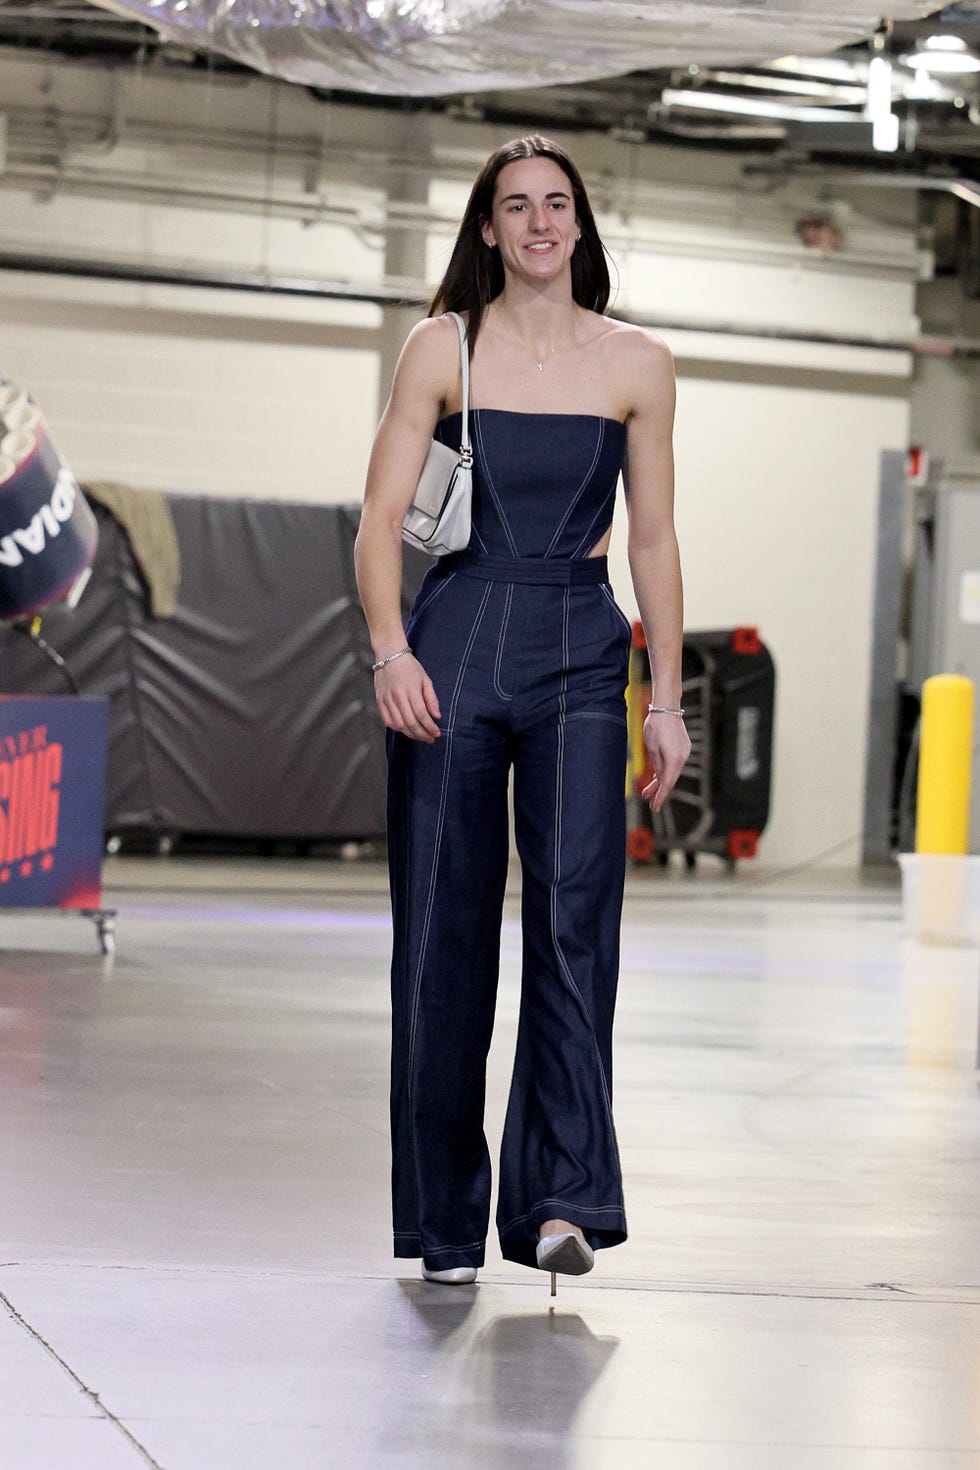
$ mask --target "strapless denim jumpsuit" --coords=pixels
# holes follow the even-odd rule
[[[513,765],[515,834],[522,870],[522,987],[516,1057],[501,1149],[496,1223],[504,1258],[533,1267],[539,1226],[552,1217],[578,1224],[594,1249],[626,1239],[621,1174],[612,1111],[611,1045],[625,861],[625,703],[631,627],[613,599],[605,559],[587,556],[610,525],[627,432],[619,421],[596,416],[472,410],[474,465],[473,526],[469,550],[439,559],[425,576],[406,629],[414,653],[431,677],[440,703],[442,736],[430,745],[388,732],[388,843],[393,915],[392,1173],[395,1256],[422,1258],[429,1269],[482,1264],[490,1214],[491,1165],[484,1129],[485,1075],[495,1008],[503,898],[509,857],[508,778]],[[459,414],[440,421],[437,437],[459,446]]]

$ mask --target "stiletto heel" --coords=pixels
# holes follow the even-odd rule
[[[576,1231],[570,1231],[559,1234],[543,1236],[536,1246],[536,1262],[538,1267],[551,1272],[551,1296],[557,1296],[557,1273],[576,1275],[585,1274],[593,1268],[595,1259],[593,1250]]]

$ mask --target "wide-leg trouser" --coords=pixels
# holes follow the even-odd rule
[[[456,557],[437,566],[425,580],[407,629],[415,651],[432,678],[440,701],[442,737],[431,745],[389,735],[388,840],[393,913],[391,1126],[395,1256],[422,1257],[430,1269],[482,1264],[490,1213],[491,1165],[484,1131],[485,1071],[495,1009],[502,907],[509,849],[507,802],[509,768],[514,767],[515,836],[522,867],[522,994],[516,1054],[500,1158],[497,1223],[502,1253],[510,1260],[533,1266],[539,1226],[557,1217],[579,1224],[593,1249],[618,1244],[626,1235],[621,1176],[612,1114],[611,1053],[625,859],[625,689],[630,631],[608,588],[604,559],[548,565],[549,583],[511,579],[546,575],[539,564]]]

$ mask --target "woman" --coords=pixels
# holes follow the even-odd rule
[[[670,354],[657,335],[604,317],[610,287],[601,243],[579,171],[557,143],[532,135],[498,148],[476,179],[448,269],[429,312],[406,339],[371,456],[356,555],[358,583],[375,653],[375,696],[388,733],[388,838],[394,929],[391,1117],[395,1256],[422,1258],[424,1278],[469,1283],[483,1263],[490,1204],[490,1160],[483,1129],[485,1067],[494,1015],[502,906],[508,859],[508,775],[514,767],[515,836],[522,865],[523,976],[518,1042],[500,1160],[497,1225],[504,1258],[555,1272],[587,1272],[597,1250],[626,1239],[621,1176],[611,1109],[611,1039],[625,864],[625,705],[630,627],[612,598],[605,561],[619,470],[627,489],[630,567],[651,658],[655,700],[643,730],[655,774],[642,794],[659,811],[691,751],[680,708],[682,589],[672,510],[673,375]],[[474,461],[473,529],[468,551],[439,559],[425,578],[406,628],[400,620],[401,526],[432,436],[460,445],[460,344],[450,310],[459,311],[468,326]]]

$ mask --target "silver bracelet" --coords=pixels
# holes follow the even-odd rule
[[[648,707],[648,714],[657,713],[663,713],[675,715],[683,717],[685,713],[684,708],[676,708],[658,707],[651,704]]]
[[[405,647],[387,656],[372,664],[371,668],[372,674],[383,668],[393,661],[406,654],[413,652],[409,646]]]

